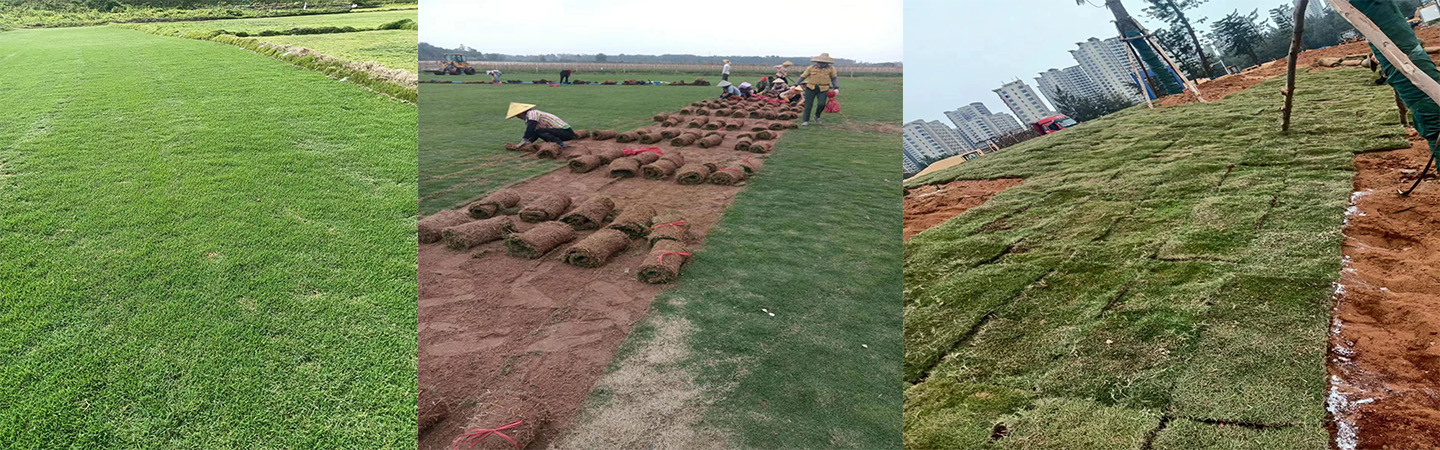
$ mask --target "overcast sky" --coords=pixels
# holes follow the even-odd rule
[[[1068,51],[1077,48],[1075,44],[1091,37],[1106,38],[1118,35],[1110,11],[1092,5],[1103,5],[1103,0],[1090,0],[1090,4],[1077,6],[1074,0],[1015,0],[993,1],[971,0],[904,0],[905,68],[904,117],[907,122],[917,119],[938,120],[950,124],[942,113],[976,101],[984,102],[993,112],[1010,112],[992,90],[1004,83],[1019,78],[1038,91],[1034,78],[1049,68],[1062,68],[1077,64]],[[1268,18],[1268,10],[1294,0],[1212,0],[1187,14],[1192,18],[1209,17],[1212,22],[1237,9],[1244,13],[1258,8],[1260,17]],[[1145,16],[1142,9],[1149,3],[1144,0],[1122,0],[1128,11],[1152,31],[1163,25]],[[1197,31],[1210,30],[1208,23],[1197,26]]]
[[[420,0],[420,41],[452,49],[462,44],[486,53],[525,54],[567,53],[740,55],[753,56],[812,56],[826,51],[833,57],[870,62],[900,62],[903,53],[901,0],[837,0],[779,5],[762,2],[725,2],[629,0],[549,0],[536,2],[524,0]]]

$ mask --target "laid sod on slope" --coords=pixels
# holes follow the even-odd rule
[[[416,401],[415,107],[234,47],[110,27],[8,31],[0,40],[0,71],[6,74],[0,97],[7,120],[0,121],[0,411],[0,446],[8,448],[414,448]]]
[[[1278,132],[1279,77],[1218,102],[1149,110],[1141,106],[906,183],[912,185],[953,180],[1019,177],[1027,180],[949,222],[915,236],[905,244],[905,381],[905,440],[908,448],[1152,449],[1328,448],[1324,404],[1327,387],[1324,362],[1331,293],[1341,266],[1342,223],[1351,187],[1353,153],[1407,147],[1388,89],[1372,85],[1364,70],[1348,69],[1302,74],[1298,81],[1294,134],[1286,137]]]
[[[418,43],[416,30],[384,30],[362,32],[258,37],[260,41],[303,47],[347,61],[376,62],[390,68],[417,72]]]
[[[706,238],[706,244],[676,287],[657,298],[651,316],[632,333],[611,369],[613,373],[679,370],[692,373],[703,404],[688,404],[676,413],[701,415],[694,427],[702,437],[714,432],[730,448],[838,448],[879,449],[900,448],[900,324],[898,294],[901,290],[898,191],[900,168],[895,165],[901,100],[900,92],[858,92],[852,96],[852,116],[875,117],[881,121],[867,124],[834,117],[825,124],[788,131],[760,172],[738,196]],[[634,405],[617,403],[604,379],[582,416],[601,422],[582,425],[579,432],[606,432],[607,407],[623,410]],[[675,366],[646,357],[651,346],[665,347],[687,346],[686,357]],[[657,329],[668,323],[687,323],[690,330],[681,342],[657,342],[675,338]],[[670,434],[664,428],[653,437],[662,441]],[[629,392],[631,400],[652,394]],[[648,420],[660,411],[642,410]],[[673,393],[653,394],[663,402]],[[684,447],[697,442],[667,443]]]
[[[332,14],[241,19],[232,19],[132,24],[117,25],[159,34],[182,34],[188,32],[206,32],[223,31],[230,34],[243,33],[257,35],[265,31],[282,32],[297,28],[353,27],[359,30],[374,30],[385,24],[403,20],[417,21],[418,10],[393,10],[394,11],[359,12]]]

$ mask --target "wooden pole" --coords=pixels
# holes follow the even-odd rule
[[[1373,45],[1414,85],[1429,96],[1434,101],[1440,104],[1440,83],[1431,78],[1411,62],[1406,52],[1401,50],[1368,18],[1346,0],[1328,0],[1332,8],[1338,12],[1362,34]]]
[[[1185,87],[1191,90],[1199,102],[1203,103],[1207,103],[1198,88],[1196,84],[1189,79],[1153,36],[1142,26],[1137,21],[1135,25],[1140,31],[1142,35],[1151,46],[1156,49],[1157,53],[1163,58],[1165,63],[1170,66],[1176,75],[1180,77]]]
[[[1284,102],[1282,109],[1282,133],[1288,133],[1290,128],[1295,83],[1297,60],[1301,49],[1305,14],[1309,0],[1298,0],[1293,15],[1293,30],[1287,62],[1287,77]]]
[[[1134,65],[1137,87],[1141,87],[1141,93],[1145,100],[1149,109],[1155,108],[1148,92],[1154,92],[1153,87],[1149,86],[1144,75],[1142,67],[1135,50],[1122,35],[1121,41],[1128,51],[1126,53],[1130,63]]]

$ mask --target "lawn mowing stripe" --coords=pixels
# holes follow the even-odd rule
[[[1317,117],[1304,120],[1294,136],[1280,136],[1266,107],[1268,85],[1215,102],[1152,110],[1132,109],[907,182],[907,186],[958,179],[1022,177],[1027,181],[950,221],[915,236],[906,243],[907,324],[915,310],[908,305],[932,293],[945,273],[988,259],[1002,244],[1024,238],[1024,251],[999,255],[995,265],[1054,255],[1072,257],[1042,288],[1009,303],[974,337],[935,367],[924,384],[944,380],[1034,390],[1039,398],[1066,398],[1209,421],[1293,426],[1313,431],[1323,424],[1325,334],[1328,328],[1330,284],[1339,270],[1339,232],[1355,152],[1396,146],[1398,127],[1386,122],[1389,94],[1364,83],[1362,71],[1338,70],[1304,75],[1301,81],[1327,87],[1298,93],[1309,102],[1323,102],[1326,114],[1355,119],[1339,123]],[[1053,223],[1069,226],[987,231],[997,218],[1029,207],[1006,221],[1031,223],[1047,214],[1066,215]],[[1035,448],[1087,447],[1053,429],[1028,442]],[[934,431],[907,410],[907,428],[932,434],[917,441],[944,442],[963,438]],[[1068,287],[1054,282],[1082,268],[1077,263],[1106,269],[1086,275],[1090,281]],[[942,295],[942,300],[968,306],[974,298]],[[979,421],[1000,419],[989,414],[966,416]],[[907,349],[925,344],[911,340],[907,329]],[[1167,429],[1157,433],[1156,444],[1165,442]],[[1098,289],[1081,295],[1079,286]]]

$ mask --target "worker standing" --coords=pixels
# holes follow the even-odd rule
[[[524,143],[531,143],[537,140],[541,140],[559,144],[562,148],[566,147],[565,141],[572,140],[577,136],[567,123],[555,115],[543,112],[535,109],[536,105],[511,102],[509,107],[506,118],[518,118],[526,122],[526,128],[522,138]]]
[[[722,75],[722,81],[727,81],[731,71],[731,64],[730,60],[724,58],[723,62]]]
[[[788,74],[788,70],[794,64],[788,60],[778,65],[774,66],[775,70],[774,77],[777,79],[784,80],[787,85],[789,83]]]
[[[803,94],[804,102],[801,126],[808,126],[813,107],[816,125],[823,124],[821,117],[827,102],[828,92],[834,90],[838,95],[838,73],[833,66],[834,60],[826,52],[810,59],[814,64],[804,69],[798,82],[804,89]]]

